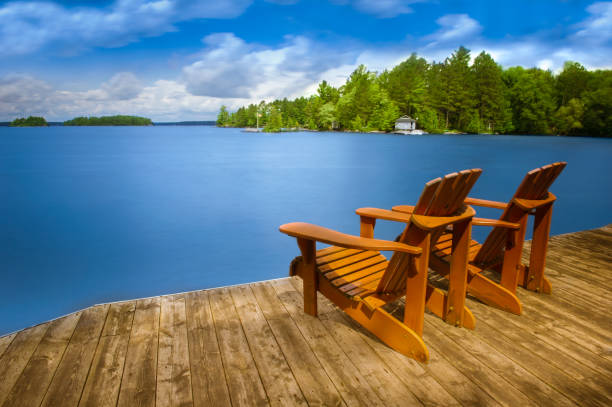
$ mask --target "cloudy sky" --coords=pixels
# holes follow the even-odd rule
[[[9,121],[18,116],[41,115],[52,121],[61,121],[80,115],[134,114],[149,117],[156,121],[213,120],[223,103],[233,109],[252,102],[312,94],[322,79],[339,86],[357,65],[364,63],[369,69],[379,71],[393,66],[415,52],[429,60],[441,61],[462,44],[471,50],[474,56],[484,49],[505,67],[518,65],[558,70],[567,59],[577,61],[591,69],[612,67],[612,2],[532,0],[420,0],[107,0],[63,1],[0,1],[0,121]]]

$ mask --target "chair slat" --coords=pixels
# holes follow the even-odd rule
[[[536,178],[540,175],[540,169],[538,168],[528,172],[514,194],[514,197],[519,198],[527,198],[532,188]]]
[[[426,183],[424,188],[418,201],[414,208],[414,212],[413,213],[422,215],[426,213],[437,190],[442,178],[437,178]]]
[[[374,291],[384,271],[381,272],[369,275],[357,280],[338,287],[340,291],[346,294],[351,296],[358,295],[363,295],[363,293],[359,294],[352,292],[356,290],[361,290],[365,289],[369,291]]]
[[[372,257],[366,259],[362,259],[355,262],[346,266],[341,266],[337,268],[329,267],[329,264],[322,267],[319,267],[319,271],[324,274],[322,275],[329,280],[333,280],[337,278],[349,276],[347,275],[358,272],[366,268],[378,265],[382,263],[387,263],[387,260],[381,255]]]
[[[320,255],[318,251],[317,254],[316,261],[317,265],[329,263],[333,261],[348,257],[356,254],[364,252],[364,250],[355,249],[351,249],[341,248],[342,250],[329,254]]]
[[[460,184],[460,188],[455,195],[454,201],[451,204],[449,210],[452,214],[456,213],[464,205],[464,201],[470,191],[481,174],[483,170],[479,169],[473,169],[469,170],[465,170],[460,172],[460,174],[467,173],[467,178]]]
[[[360,279],[365,277],[376,273],[383,272],[386,268],[387,262],[385,261],[360,270],[343,276],[330,281],[336,286],[344,285],[349,282],[353,282]]]
[[[379,253],[372,251],[365,251],[353,254],[349,256],[334,260],[326,263],[324,262],[320,264],[318,262],[317,264],[320,269],[335,268],[340,268],[365,259],[376,256]]]
[[[459,175],[458,173],[452,173],[444,176],[442,181],[439,186],[429,208],[425,215],[434,216],[444,216],[448,210],[448,201],[452,198],[453,194],[453,187]]]

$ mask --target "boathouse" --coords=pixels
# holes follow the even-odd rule
[[[395,125],[395,130],[408,130],[408,131],[417,129],[416,128],[416,120],[413,119],[409,116],[403,116],[396,120]]]

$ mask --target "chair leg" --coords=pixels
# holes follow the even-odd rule
[[[404,324],[409,328],[413,330],[421,337],[423,332],[426,293],[428,277],[428,266],[430,254],[430,248],[431,236],[428,232],[414,229],[410,242],[414,245],[422,249],[422,253],[412,264],[413,270],[407,274],[406,283],[406,304],[404,314]]]
[[[463,222],[453,224],[452,251],[449,278],[448,300],[446,304],[444,320],[448,323],[458,327],[463,326],[465,301],[467,285],[467,273],[468,251],[471,240],[471,218]]]
[[[447,308],[448,296],[441,290],[436,288],[430,284],[428,284],[426,298],[426,307],[435,315],[443,319]],[[463,318],[462,327],[469,329],[475,329],[475,319],[473,314],[467,306],[464,306],[463,311]]]
[[[317,301],[318,275],[316,269],[316,242],[312,240],[298,238],[297,241],[302,254],[302,272],[300,273],[303,280],[304,312],[313,316],[317,316]]]
[[[546,254],[549,237],[552,212],[552,203],[536,208],[535,216],[529,268],[526,281],[526,288],[533,291],[550,293],[551,289],[550,282],[545,279],[544,275]]]
[[[519,220],[520,229],[516,231],[508,231],[510,240],[504,252],[503,264],[501,269],[500,284],[512,293],[516,293],[516,289],[519,283],[520,273],[519,267],[520,263],[527,223],[528,214],[526,212],[523,217]]]

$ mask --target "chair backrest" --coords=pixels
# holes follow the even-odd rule
[[[529,214],[514,203],[514,198],[534,200],[542,200],[548,198],[548,189],[566,166],[567,162],[557,162],[528,172],[514,194],[507,207],[501,215],[500,220],[511,222],[520,223]],[[500,227],[494,227],[476,255],[473,261],[476,264],[483,267],[490,267],[503,262],[503,255],[507,240],[507,229]],[[526,230],[520,230],[520,240],[524,239]]]
[[[482,169],[472,169],[450,174],[433,180],[427,183],[414,209],[413,213],[417,215],[436,216],[453,216],[462,212],[465,206],[464,201],[473,186],[482,172]],[[400,293],[406,289],[406,279],[413,265],[412,257],[403,253],[394,253],[390,260],[387,268],[377,288],[377,292],[390,293]],[[409,222],[399,239],[400,242],[412,245],[418,245],[424,233],[415,225]],[[431,238],[433,244],[444,231],[444,227],[440,230],[433,232]]]

